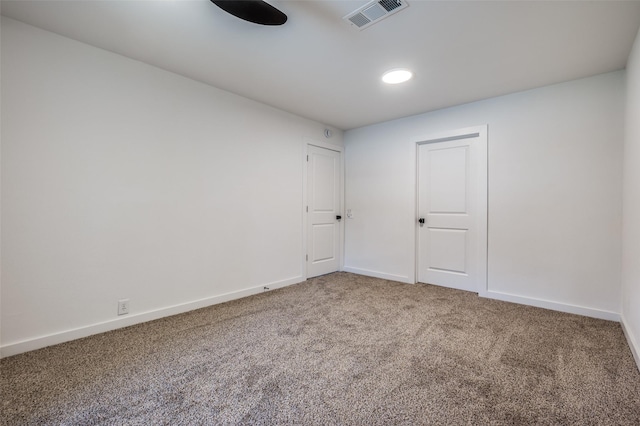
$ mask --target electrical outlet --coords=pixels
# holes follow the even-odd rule
[[[129,299],[122,299],[118,301],[118,315],[125,315],[129,313]]]

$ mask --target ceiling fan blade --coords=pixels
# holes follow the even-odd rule
[[[265,25],[283,25],[287,20],[287,15],[271,5],[261,0],[210,0],[216,5],[227,12],[241,19],[258,24]]]

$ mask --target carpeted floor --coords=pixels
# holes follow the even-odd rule
[[[294,286],[0,360],[2,425],[66,424],[188,425],[195,424],[347,424],[352,425],[451,424],[640,424],[640,376],[619,324],[480,298],[476,294],[425,285],[409,285],[338,272]]]

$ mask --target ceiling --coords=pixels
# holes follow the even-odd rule
[[[158,67],[344,130],[496,96],[624,68],[640,23],[640,1],[495,1],[442,1],[408,0],[410,7],[362,31],[353,28],[341,18],[368,1],[273,0],[269,2],[288,15],[288,23],[279,27],[267,27],[246,22],[227,14],[208,0],[84,1],[3,1],[1,5],[3,15]],[[406,66],[415,72],[415,78],[403,85],[387,86],[379,79],[385,70]]]

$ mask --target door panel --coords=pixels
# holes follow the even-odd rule
[[[331,260],[337,258],[337,254],[335,250],[335,230],[336,226],[333,224],[317,224],[312,226],[312,240],[313,242],[311,256],[311,261],[315,262]]]
[[[418,281],[426,283],[478,292],[479,278],[483,268],[478,266],[482,260],[481,238],[484,234],[480,228],[478,219],[483,217],[480,210],[479,190],[483,185],[477,185],[479,168],[476,163],[484,157],[479,154],[478,137],[466,137],[431,143],[418,144],[418,216],[424,219],[424,224],[418,225]]]
[[[308,150],[307,182],[308,188],[308,216],[307,277],[312,277],[338,271],[340,263],[340,247],[339,243],[340,229],[340,221],[335,217],[341,215],[340,178],[340,152],[309,145]]]
[[[429,245],[428,268],[431,270],[437,270],[447,272],[451,272],[467,274],[466,262],[467,240],[467,230],[461,229],[449,229],[427,228]]]
[[[314,212],[318,213],[322,212],[335,213],[336,209],[336,199],[335,186],[331,184],[336,176],[337,167],[336,160],[333,156],[324,154],[312,153],[310,156],[310,166],[313,170],[313,186],[311,204]]]
[[[431,150],[429,157],[428,178],[429,186],[427,189],[427,195],[429,198],[429,213],[467,213],[467,195],[468,162],[467,158],[468,146],[460,146],[451,148],[437,149]]]

